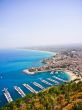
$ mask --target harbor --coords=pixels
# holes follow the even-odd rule
[[[40,90],[38,86],[35,86],[31,83],[35,82],[39,83],[36,79],[40,80],[38,79],[41,78],[39,77],[44,78],[44,75],[36,76],[39,74],[31,75],[27,75],[22,71],[27,68],[28,68],[28,69],[34,67],[36,64],[36,67],[44,65],[41,62],[43,61],[41,60],[47,57],[48,58],[52,56],[52,54],[42,52],[38,51],[26,50],[26,51],[23,49],[16,49],[14,50],[10,49],[5,51],[3,48],[0,52],[1,52],[0,57],[1,60],[0,65],[0,85],[1,83],[0,88],[0,107],[3,106],[9,102],[11,102],[10,98],[5,98],[8,96],[3,94],[5,93],[2,91],[4,88],[8,88],[8,92],[9,92],[11,97],[15,102],[15,100],[21,98],[19,97],[24,97],[20,95],[17,90],[14,89],[14,86],[20,87],[22,90],[23,92],[24,90],[25,95],[29,93],[33,93],[33,92],[36,93]],[[36,90],[31,92],[32,91],[27,90],[22,84],[24,83],[27,83],[34,89]],[[45,74],[45,77],[47,77],[47,74]],[[29,63],[30,63],[30,67],[29,68]],[[47,71],[45,72],[49,74]],[[25,61],[25,66],[24,64]],[[42,86],[44,87],[43,84]],[[39,55],[39,59],[38,57]],[[46,89],[46,86],[45,87]]]
[[[46,78],[38,78],[38,80],[34,80],[33,82],[27,82],[26,84],[26,81],[19,86],[13,86],[13,87],[16,92],[15,94],[16,94],[19,99],[20,97],[19,96],[23,97],[27,96],[25,95],[29,93],[29,91],[32,93],[36,93],[36,94],[42,90],[46,89],[46,88],[54,85],[54,86],[58,85],[63,82],[64,83],[70,80],[68,79],[67,81],[66,78],[68,78],[68,76],[66,76],[66,72],[64,73],[60,73],[64,76],[60,77],[59,78],[60,72],[56,72],[56,75],[54,71],[50,71],[52,72],[48,72],[46,75]],[[9,92],[5,87],[3,91],[5,91],[3,93],[5,97],[6,100],[8,100],[6,101],[10,103],[11,102],[15,99],[14,98],[12,99],[14,91],[13,92],[10,96],[10,93]],[[48,77],[47,75],[48,73]],[[64,77],[65,74],[65,78]],[[33,77],[32,75],[31,77]],[[27,91],[28,89],[28,93]],[[22,86],[24,87],[21,87]]]
[[[64,83],[68,81],[70,81],[65,79],[66,78],[66,75],[64,79],[64,76],[60,77],[62,78],[59,77],[60,72],[56,72],[56,73],[55,75],[54,71],[52,71],[50,72],[46,73],[50,75],[46,76],[46,78],[38,78],[38,80],[34,80],[33,82],[27,82],[26,84],[26,81],[19,86],[13,86],[14,89],[16,91],[15,94],[19,99],[20,97],[19,96],[23,97],[27,96],[25,95],[29,93],[29,91],[32,93],[36,93],[36,94],[41,91],[49,87],[54,85],[54,86],[58,85],[63,82]],[[5,101],[6,99],[8,103],[12,102],[15,98],[13,96],[14,91],[11,93],[11,96],[8,90],[6,89],[5,88],[3,93],[5,97]],[[65,75],[67,74],[65,73],[62,74]],[[58,76],[56,76],[57,74]],[[31,77],[33,77],[32,75]],[[28,93],[27,91],[28,89]],[[13,100],[12,98],[13,97]]]

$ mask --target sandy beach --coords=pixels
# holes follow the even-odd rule
[[[76,78],[80,78],[79,77],[75,75],[72,71],[67,70],[64,72],[68,74],[69,76],[70,74],[70,81],[73,80],[78,79]]]

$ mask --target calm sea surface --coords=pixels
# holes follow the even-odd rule
[[[26,93],[30,93],[31,92],[21,85],[24,83],[27,83],[36,90],[39,91],[40,89],[38,87],[34,86],[32,82],[35,81],[39,83],[45,87],[45,88],[49,87],[49,86],[41,82],[40,79],[44,79],[49,82],[53,84],[55,84],[47,80],[47,78],[51,78],[59,82],[60,83],[62,83],[62,81],[60,81],[52,77],[54,75],[49,72],[43,72],[38,74],[32,75],[28,75],[22,72],[24,71],[21,71],[27,68],[42,66],[43,64],[41,62],[42,59],[51,57],[52,56],[54,55],[51,53],[38,51],[28,50],[0,50],[0,106],[2,106],[7,103],[7,101],[4,95],[2,90],[5,88],[8,88],[8,90],[11,95],[13,99],[13,100],[17,100],[15,99],[22,97],[16,92],[18,91],[14,90],[14,86],[18,86],[22,88],[21,89]],[[62,72],[57,72],[59,73],[54,74],[56,76],[65,80],[69,80],[69,76],[65,73],[63,71],[61,75],[60,73]]]

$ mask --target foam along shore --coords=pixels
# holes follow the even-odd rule
[[[24,73],[32,75],[38,73],[45,72],[52,71],[54,70],[43,70],[39,71],[37,70],[32,72],[28,70],[30,69],[26,69],[22,71],[24,72]]]
[[[25,51],[29,50],[38,52],[50,54],[53,56],[57,54],[56,53],[51,51],[45,51],[47,50],[42,51],[44,50],[34,49],[22,49],[20,50],[25,50]]]
[[[65,70],[67,71],[63,71],[70,76],[69,82],[70,81],[77,79],[80,79],[79,76],[76,75],[76,74],[69,70]]]
[[[48,51],[44,51],[37,49],[29,49],[29,50],[42,52],[43,53],[47,53],[52,55],[52,56],[57,54],[54,52]]]
[[[32,75],[36,73],[37,72],[31,72],[27,69],[23,70],[24,73]]]

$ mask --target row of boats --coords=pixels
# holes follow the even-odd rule
[[[51,76],[56,79],[58,79],[56,80],[51,78],[47,78],[47,80],[49,80],[47,81],[45,80],[44,79],[40,79],[41,82],[49,86],[50,86],[54,85],[52,83],[49,83],[51,82],[52,82],[56,84],[55,85],[58,85],[60,83],[57,81],[57,80],[62,81],[63,82],[67,82],[67,81],[58,77],[54,76]],[[8,88],[4,88],[3,91],[5,97],[10,104],[11,100],[12,102],[13,100],[8,90]],[[18,86],[14,86],[14,89],[22,96],[20,97],[25,97],[26,95],[23,90],[19,87]],[[38,93],[38,91],[37,91],[28,84],[24,83],[23,86],[31,92],[34,93]],[[33,86],[34,85],[42,90],[46,88],[44,87],[40,84],[36,82],[33,82]],[[51,81],[50,82],[47,82],[49,81]]]

